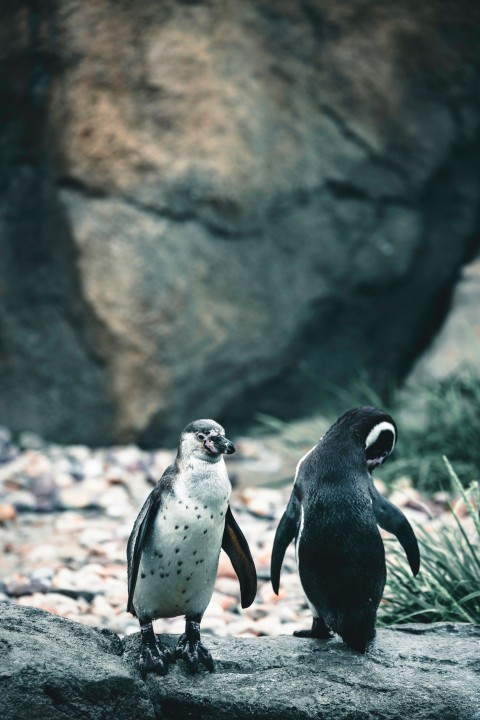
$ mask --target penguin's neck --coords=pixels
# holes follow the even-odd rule
[[[322,479],[325,481],[334,485],[356,482],[357,473],[363,473],[366,468],[366,460],[364,450],[360,444],[351,442],[345,443],[340,443],[333,438],[323,447],[322,466]]]
[[[217,504],[230,498],[231,486],[223,456],[214,462],[209,462],[193,456],[185,457],[179,455],[176,460],[177,470],[177,479],[175,485],[175,493],[179,499],[188,498],[210,504]]]

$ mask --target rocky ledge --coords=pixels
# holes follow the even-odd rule
[[[320,641],[298,639],[290,636],[254,638],[208,638],[208,644],[216,661],[216,673],[201,672],[192,678],[178,662],[165,678],[149,675],[144,683],[137,670],[139,635],[131,635],[122,642],[113,632],[85,626],[36,609],[1,603],[0,608],[0,716],[5,720],[34,717],[38,720],[114,718],[118,720],[155,719],[242,720],[260,718],[331,719],[396,718],[475,720],[480,719],[480,628],[468,625],[437,624],[423,625],[414,624],[379,630],[376,642],[367,657],[354,654],[338,640]],[[174,644],[174,636],[166,636],[166,642]]]

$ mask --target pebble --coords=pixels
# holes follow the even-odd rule
[[[14,505],[11,502],[7,504],[0,505],[0,524],[6,523],[15,519],[17,513]]]
[[[133,445],[103,449],[91,449],[82,445],[67,446],[49,445],[33,433],[21,433],[18,450],[7,429],[0,427],[0,551],[2,555],[2,573],[0,577],[0,600],[38,607],[92,626],[107,627],[122,636],[138,631],[138,621],[126,612],[127,594],[126,546],[136,515],[155,482],[175,457],[172,450],[143,451]],[[235,456],[228,461],[230,472],[240,478],[238,489],[234,491],[231,504],[234,515],[248,541],[258,572],[258,594],[251,608],[241,610],[239,582],[227,555],[221,551],[215,589],[202,623],[203,632],[219,636],[232,635],[252,636],[286,634],[310,625],[310,613],[298,578],[293,544],[288,549],[284,560],[279,597],[274,593],[269,580],[271,552],[275,531],[289,497],[296,461],[310,447],[300,449],[294,437],[289,455],[278,441],[265,444],[262,439],[242,438]],[[405,479],[396,486],[394,500],[414,522],[423,523],[428,517],[430,508]],[[155,632],[178,634],[184,632],[184,618],[156,620]],[[245,478],[252,478],[257,472],[265,483],[271,478],[275,487],[245,487]],[[442,496],[431,501],[438,515],[450,498]],[[277,489],[276,483],[283,478],[290,481]]]

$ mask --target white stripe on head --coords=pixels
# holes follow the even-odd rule
[[[382,421],[373,427],[366,438],[365,447],[367,449],[376,442],[380,435],[384,431],[390,431],[393,435],[393,443],[390,452],[394,448],[396,441],[396,433],[393,424],[387,421]]]

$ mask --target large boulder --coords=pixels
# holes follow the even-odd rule
[[[418,720],[478,720],[480,703],[480,628],[468,625],[411,625],[379,630],[373,649],[364,657],[355,653],[338,640],[324,641],[299,639],[292,636],[254,638],[204,637],[216,661],[216,672],[211,674],[202,669],[193,678],[179,661],[164,678],[149,674],[144,684],[138,672],[139,634],[129,636],[122,643],[112,632],[84,626],[35,609],[0,602],[0,717],[4,720],[32,717],[41,720],[100,720],[104,718],[161,720],[272,720],[284,717],[299,720],[363,719],[392,720],[414,717]],[[177,640],[168,635],[164,640],[171,645]]]
[[[240,3],[140,0],[136,3],[83,0],[46,3],[8,0],[0,8],[1,109],[0,212],[0,420],[15,429],[30,428],[56,440],[95,443],[138,439],[148,446],[172,441],[181,427],[195,416],[214,416],[231,423],[250,417],[255,409],[286,416],[324,405],[327,387],[353,379],[366,370],[380,389],[401,376],[430,336],[439,303],[448,294],[476,236],[480,180],[479,107],[480,5],[469,0],[403,0],[387,6],[374,0],[245,0]]]

